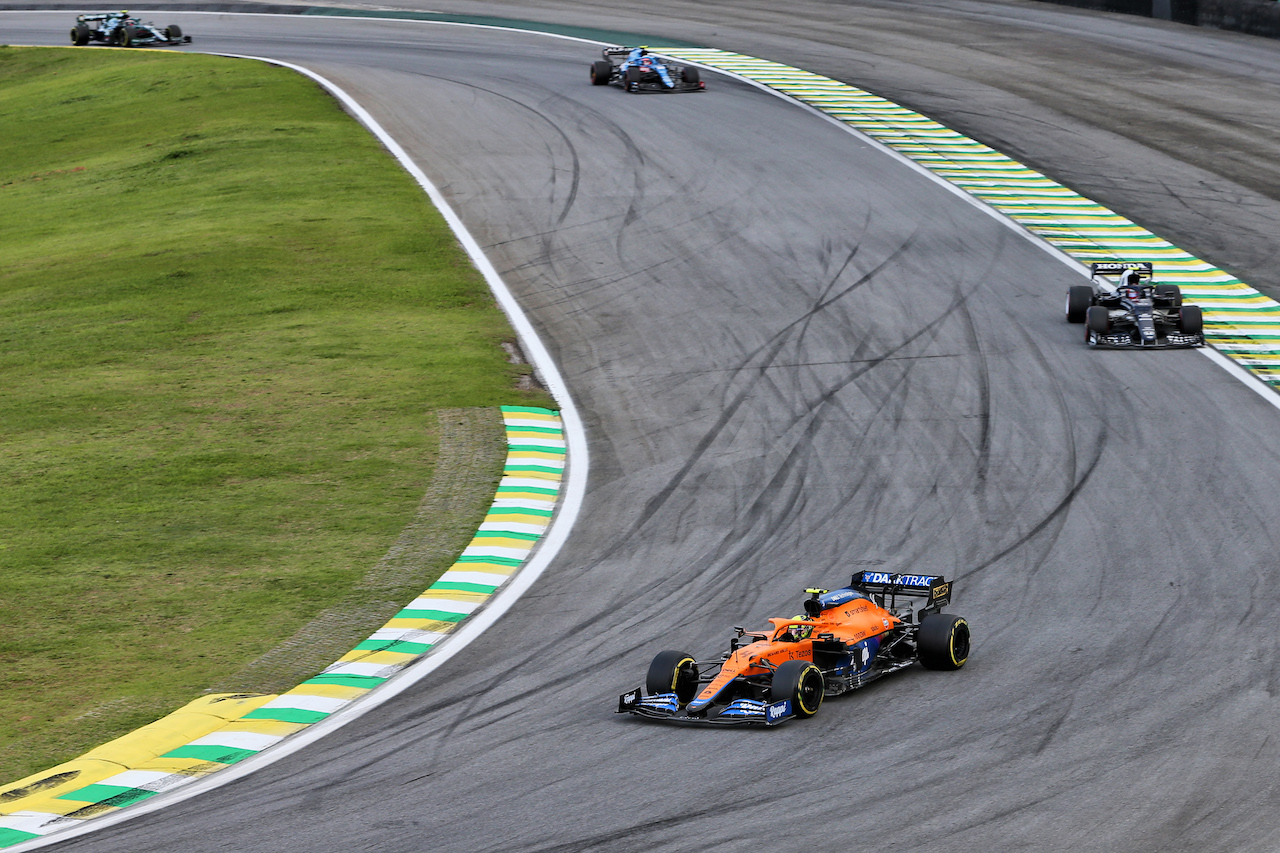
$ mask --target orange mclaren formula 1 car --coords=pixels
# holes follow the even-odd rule
[[[931,670],[958,670],[969,655],[970,633],[965,619],[941,612],[950,601],[952,584],[939,576],[900,574],[867,571],[854,575],[849,587],[835,590],[807,589],[803,616],[770,619],[771,629],[757,632],[737,628],[728,652],[715,662],[701,662],[683,651],[660,651],[649,668],[644,691],[640,687],[619,697],[618,712],[675,722],[773,725],[795,717],[809,717],[817,712],[825,696],[838,695],[918,663]]]

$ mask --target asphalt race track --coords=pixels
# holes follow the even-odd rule
[[[1077,277],[1035,245],[835,126],[744,84],[709,75],[705,94],[641,98],[587,84],[592,46],[526,34],[399,22],[153,14],[195,36],[194,49],[272,56],[324,73],[364,103],[448,195],[548,340],[587,421],[593,463],[586,507],[561,558],[495,627],[424,682],[312,748],[206,795],[59,845],[56,850],[129,853],[707,850],[1272,851],[1280,844],[1280,720],[1275,519],[1280,516],[1280,411],[1196,352],[1093,352],[1062,319],[1063,289]],[[1192,43],[1199,52],[1176,62],[1148,44],[1146,60],[1181,72],[1182,99],[1206,127],[1247,99],[1213,100],[1246,48],[1268,57],[1246,95],[1274,124],[1280,43],[1027,4],[959,4],[954,27],[932,13],[914,66],[899,25],[924,4],[807,7],[860,17],[879,61],[815,17],[808,29],[753,4],[688,7],[675,22],[666,0],[609,24],[741,50],[838,76],[931,114],[1025,159],[1061,157],[1054,175],[1143,223],[1236,271],[1258,287],[1277,285],[1272,180],[1280,161],[1250,163],[1268,144],[1255,125],[1227,128],[1244,142],[1214,158],[1185,135],[1150,145],[1052,101],[1091,77],[1120,90],[1123,82],[1082,60],[1116,53],[1097,22]],[[675,647],[706,656],[725,648],[731,627],[798,612],[803,586],[836,586],[866,566],[956,575],[954,607],[975,629],[972,659],[960,673],[911,671],[827,703],[816,717],[773,730],[677,729],[613,715],[618,694],[639,684],[655,651]],[[992,41],[1022,43],[1047,93],[1006,54],[1006,110],[992,85],[934,69],[952,55],[996,56],[965,36],[963,12],[981,6]],[[62,44],[71,13],[0,14],[0,42]],[[525,17],[569,21],[567,6],[528,4]],[[1093,54],[1043,50],[1045,36],[1091,45]],[[1131,114],[1144,123],[1180,106],[1153,104]],[[579,17],[597,27],[610,17],[606,2]],[[512,11],[516,5],[468,4],[455,11]],[[901,91],[926,78],[934,84],[913,101]]]

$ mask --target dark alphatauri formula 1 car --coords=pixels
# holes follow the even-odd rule
[[[1065,316],[1069,323],[1085,323],[1085,339],[1088,346],[1133,348],[1200,347],[1205,345],[1202,310],[1198,306],[1184,305],[1180,288],[1170,284],[1157,284],[1153,279],[1153,265],[1148,262],[1105,262],[1091,264],[1092,284],[1069,287]],[[1108,276],[1117,276],[1117,284],[1111,281]]]
[[[701,81],[698,68],[666,62],[651,54],[644,48],[609,47],[602,50],[603,58],[593,63],[590,70],[590,78],[593,85],[618,85],[628,92],[644,93],[696,92],[706,88]]]
[[[835,590],[809,589],[802,616],[770,619],[771,629],[757,632],[736,628],[727,653],[708,663],[682,651],[660,651],[649,668],[644,689],[638,688],[620,696],[617,712],[676,722],[716,724],[776,724],[792,718],[813,716],[826,696],[841,694],[918,663],[931,670],[956,670],[966,664],[971,636],[965,619],[941,612],[951,597],[952,584],[939,576],[866,572],[855,574],[848,587]]]
[[[191,43],[191,36],[184,36],[179,26],[171,25],[162,29],[133,17],[126,11],[79,15],[70,32],[70,38],[73,45],[82,46],[94,41],[122,47],[142,45]]]

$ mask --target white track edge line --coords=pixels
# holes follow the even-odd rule
[[[238,780],[295,753],[399,695],[448,661],[505,614],[539,577],[564,545],[583,505],[588,469],[586,431],[558,367],[509,289],[470,232],[435,185],[398,144],[364,108],[336,84],[302,66],[263,57],[215,54],[232,58],[256,60],[292,69],[318,82],[379,139],[427,193],[486,280],[521,339],[522,345],[558,404],[565,431],[569,463],[563,485],[561,501],[550,527],[529,559],[505,586],[435,649],[347,707],[256,754],[191,783],[110,814],[84,820],[79,824],[6,848],[13,851],[32,850],[103,829],[161,809]]]
[[[1224,370],[1263,398],[1267,402],[1280,410],[1280,392],[1265,382],[1256,374],[1248,370],[1212,346],[1207,345],[1197,350]]]

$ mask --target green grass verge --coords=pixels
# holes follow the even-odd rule
[[[436,408],[551,403],[545,395],[515,390],[521,367],[508,364],[499,344],[513,334],[480,278],[422,192],[378,144],[309,79],[257,62],[164,52],[0,47],[0,121],[6,139],[0,165],[0,585],[0,783],[67,759],[173,709],[256,658],[344,594],[384,553],[413,514],[434,469]]]

